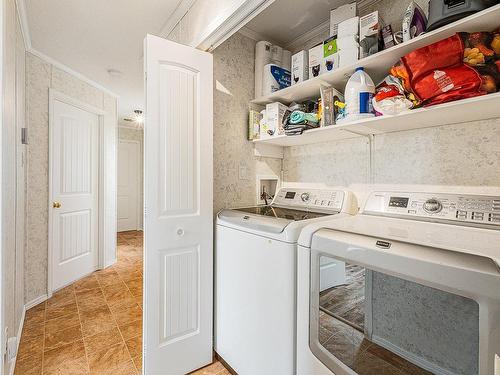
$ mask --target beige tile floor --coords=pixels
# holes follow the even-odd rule
[[[94,273],[57,292],[47,301],[34,307],[27,311],[16,363],[15,375],[135,375],[141,373],[142,363],[142,258],[142,232],[121,232],[118,236],[118,261],[114,266]],[[221,364],[217,362],[194,373],[197,375],[216,375],[229,374]]]

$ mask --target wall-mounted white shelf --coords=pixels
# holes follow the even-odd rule
[[[349,66],[339,68],[333,71],[278,91],[268,96],[255,99],[252,103],[263,105],[277,101],[288,104],[294,101],[301,101],[307,99],[320,97],[320,84],[331,85],[342,92],[349,77],[354,71],[356,67],[363,66],[375,83],[380,82],[388,73],[391,66],[398,61],[401,57],[414,50],[446,38],[457,32],[491,31],[499,26],[500,14],[500,4],[460,20],[425,34],[419,36],[407,42],[395,46],[363,59]]]
[[[347,139],[371,135],[441,126],[459,123],[483,120],[500,117],[500,92],[481,96],[408,111],[394,116],[380,116],[340,125],[335,125],[309,130],[300,135],[290,136],[283,135],[252,141],[256,144],[264,144],[278,146],[291,146],[311,144],[322,142]]]

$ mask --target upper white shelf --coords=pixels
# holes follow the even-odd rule
[[[266,144],[280,146],[291,146],[311,144],[315,143],[353,138],[370,135],[440,126],[445,125],[496,118],[500,117],[500,92],[476,97],[408,111],[394,116],[380,116],[341,125],[335,125],[313,129],[305,132],[301,135],[289,136],[283,135],[252,141],[257,144]]]
[[[342,92],[349,77],[354,71],[356,67],[363,66],[375,83],[379,82],[387,75],[390,68],[396,62],[403,56],[416,49],[430,44],[453,35],[454,33],[459,32],[491,31],[500,26],[500,3],[485,10],[435,30],[419,36],[409,41],[395,46],[360,60],[354,64],[345,67],[339,68],[333,71],[278,91],[270,95],[253,100],[252,103],[262,105],[277,101],[288,104],[294,101],[301,101],[307,99],[318,97],[321,84],[334,87]]]

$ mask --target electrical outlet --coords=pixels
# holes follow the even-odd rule
[[[246,165],[242,164],[240,164],[239,167],[239,179],[242,180],[248,180],[248,173]]]
[[[17,356],[17,352],[18,344],[17,346],[18,338],[16,337],[10,337],[7,342],[7,360],[10,362],[15,359],[15,357]]]

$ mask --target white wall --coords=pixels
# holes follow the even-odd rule
[[[116,135],[117,129],[116,98],[115,98],[34,55],[28,52],[26,57],[27,91],[27,122],[30,129],[30,141],[28,157],[28,237],[25,261],[25,299],[27,303],[47,295],[48,209],[48,169],[49,165],[48,154],[48,131],[49,123],[48,102],[49,88],[56,90],[77,100],[91,105],[104,111],[104,130],[105,146],[103,156],[106,169],[112,171],[116,171]],[[110,265],[115,261],[116,255],[116,173],[104,173],[104,187],[105,211],[103,226],[105,230],[104,241],[104,265]]]
[[[22,320],[24,307],[23,282],[23,265],[25,222],[25,213],[23,209],[26,198],[23,174],[22,158],[26,147],[20,144],[19,129],[24,123],[24,79],[25,75],[24,64],[24,43],[17,15],[15,0],[5,0],[3,4],[4,17],[3,42],[3,92],[2,115],[2,215],[2,257],[3,319],[2,335],[3,339],[17,335]],[[12,365],[4,359],[3,373],[8,373]],[[8,335],[3,337],[3,331],[6,326]]]

